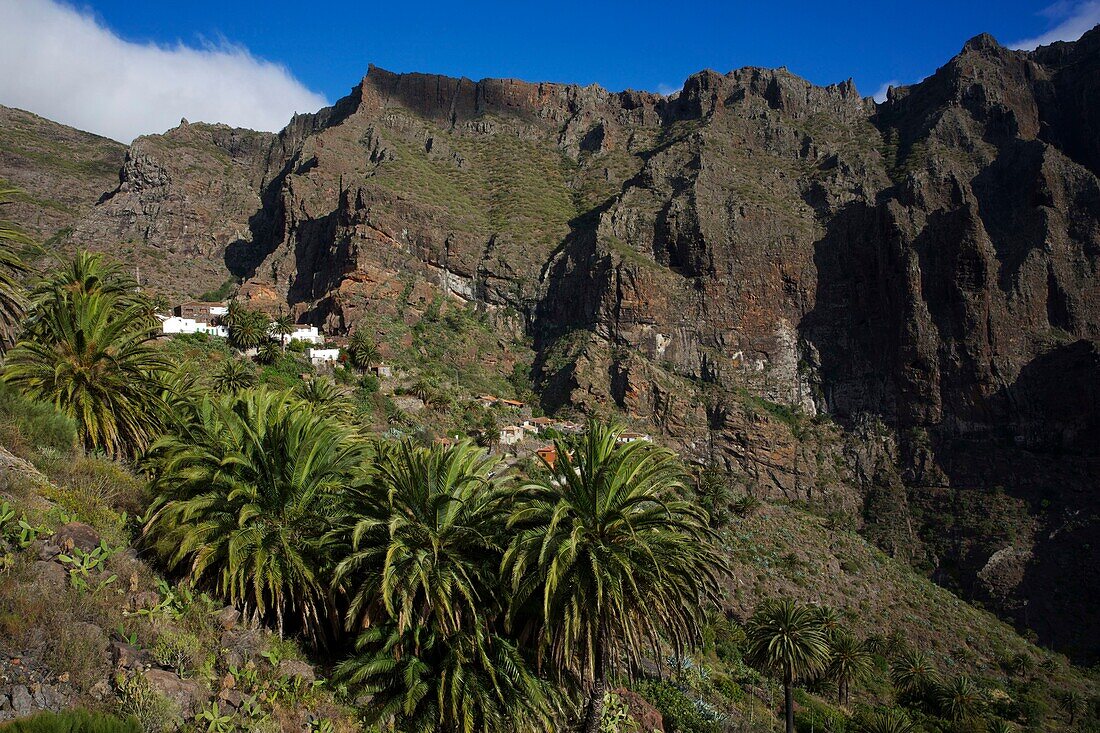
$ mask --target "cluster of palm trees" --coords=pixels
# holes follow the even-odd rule
[[[836,685],[838,703],[847,704],[851,685],[869,678],[874,671],[874,651],[890,651],[858,639],[845,629],[838,613],[829,607],[799,603],[790,599],[769,600],[761,604],[746,625],[746,661],[779,680],[784,686],[786,731],[794,731],[793,685],[799,681],[810,683],[828,680]],[[942,679],[930,655],[921,651],[902,646],[891,653],[890,678],[900,704],[954,723],[975,720],[985,711],[985,697],[978,685],[964,675]],[[919,729],[905,712],[895,709],[876,711],[857,720],[855,728],[863,733],[911,733]],[[994,726],[1004,721],[996,719],[989,723]]]
[[[290,315],[282,314],[272,320],[265,312],[247,308],[238,301],[231,301],[226,314],[220,318],[220,324],[227,328],[229,344],[240,351],[256,350],[256,359],[262,364],[273,364],[286,351],[287,339],[294,331],[294,320]]]
[[[873,669],[872,654],[865,643],[857,639],[843,627],[838,613],[830,607],[800,604],[791,599],[778,599],[765,602],[758,607],[746,626],[746,661],[778,679],[783,684],[786,731],[794,732],[793,686],[798,680],[809,681],[824,677],[832,680],[837,684],[838,702],[847,703],[851,684],[866,678]]]
[[[299,633],[327,650],[354,649],[338,667],[343,679],[371,693],[371,715],[402,730],[556,730],[573,715],[583,716],[586,730],[598,730],[608,678],[637,660],[642,649],[689,646],[699,638],[703,607],[716,597],[721,566],[706,513],[684,500],[684,468],[672,452],[648,443],[619,444],[617,430],[602,424],[558,448],[560,459],[541,481],[528,480],[504,470],[473,443],[430,447],[371,438],[358,431],[335,388],[309,383],[287,392],[252,386],[224,369],[213,377],[232,389],[207,391],[195,376],[170,364],[153,340],[157,334],[154,305],[116,265],[84,252],[67,267],[40,282],[30,294],[21,338],[6,356],[2,377],[31,397],[51,403],[76,419],[86,449],[129,459],[149,476],[153,498],[141,539],[169,567],[282,632]],[[226,318],[236,346],[246,347],[269,332],[267,322],[236,306]],[[351,350],[354,361],[368,363],[376,358],[367,339],[357,338]]]
[[[704,513],[681,499],[682,467],[671,452],[647,443],[618,444],[616,429],[598,425],[559,451],[562,457],[544,481],[524,481],[503,471],[484,451],[467,442],[451,447],[367,440],[322,407],[291,394],[252,390],[215,400],[204,400],[191,422],[156,442],[145,456],[156,498],[145,528],[145,538],[167,563],[282,631],[290,627],[333,649],[351,642],[355,652],[338,666],[340,676],[372,694],[368,715],[404,730],[556,730],[583,699],[585,730],[598,731],[608,677],[663,643],[685,648],[698,640],[703,607],[715,597],[721,566]]]
[[[967,720],[981,715],[985,707],[984,691],[967,676],[959,675],[945,678],[940,675],[930,656],[923,651],[903,648],[894,656],[890,669],[890,679],[901,701],[908,705],[956,722]]]

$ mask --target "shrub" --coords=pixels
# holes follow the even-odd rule
[[[9,384],[0,381],[0,423],[2,421],[6,440],[3,442],[10,447],[21,442],[27,449],[50,450],[67,455],[73,451],[77,442],[77,429],[75,421],[56,410],[52,405],[30,400]]]
[[[844,733],[848,728],[848,717],[839,709],[799,691],[796,694],[797,707],[795,713],[795,728],[800,733],[809,733],[813,731],[823,733]]]
[[[192,676],[201,665],[203,660],[202,644],[196,636],[185,632],[165,631],[158,638],[152,652],[153,656],[157,663],[176,672],[181,677]]]
[[[360,379],[359,384],[360,389],[369,394],[377,393],[380,388],[380,381],[374,374],[366,374]]]
[[[145,485],[118,463],[101,457],[79,457],[59,464],[49,475],[56,487],[44,487],[41,492],[79,520],[92,526],[101,533],[109,544],[120,544],[127,538],[121,533],[122,513],[132,517],[142,514],[147,504]]]
[[[664,719],[666,730],[672,733],[721,733],[723,729],[720,721],[709,715],[694,701],[672,683],[665,681],[651,681],[643,683],[637,691],[660,711]]]
[[[50,653],[50,665],[59,673],[68,673],[73,684],[79,689],[87,690],[109,673],[105,662],[108,648],[108,641],[102,630],[93,624],[73,622],[58,624],[49,643]]]
[[[25,718],[0,725],[0,730],[4,733],[141,733],[142,728],[134,718],[123,720],[111,715],[80,710],[71,710],[58,713],[44,712]]]
[[[732,503],[732,509],[735,514],[740,517],[746,517],[754,513],[761,505],[761,500],[750,494],[746,494],[734,499]]]
[[[120,699],[120,711],[136,720],[141,730],[147,733],[168,733],[177,729],[182,725],[182,716],[178,705],[154,688],[142,674],[135,674],[130,676],[120,675],[115,680]]]

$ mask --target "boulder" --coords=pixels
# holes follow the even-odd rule
[[[70,522],[58,528],[51,539],[63,551],[67,552],[78,547],[81,551],[90,552],[100,545],[101,538],[98,532],[89,525],[79,522]]]
[[[215,614],[215,618],[220,627],[224,630],[230,630],[236,627],[240,619],[240,612],[235,608],[231,606],[227,606]]]
[[[123,669],[136,669],[145,665],[147,657],[145,652],[133,645],[124,642],[116,641],[111,642],[111,652],[112,662],[116,668]]]
[[[128,598],[130,609],[135,612],[144,609],[151,609],[157,606],[161,602],[161,598],[157,592],[153,591],[138,591],[140,592],[131,593]]]
[[[32,550],[36,555],[38,559],[47,561],[55,559],[60,553],[60,548],[54,542],[47,540],[36,540],[31,546]]]
[[[315,680],[315,674],[312,666],[303,661],[297,660],[283,660],[279,662],[278,670],[279,674],[297,681],[304,684],[312,684]]]
[[[242,694],[238,691],[234,689],[223,689],[218,694],[217,699],[220,704],[235,710],[240,708],[243,698]]]
[[[152,687],[177,705],[186,718],[198,713],[209,696],[208,690],[200,683],[194,680],[186,680],[167,670],[157,669],[149,669],[142,673]]]
[[[56,590],[60,590],[70,583],[68,572],[59,564],[53,561],[47,560],[38,560],[34,562],[33,571],[37,584],[42,588],[48,588]]]
[[[36,710],[34,698],[26,685],[17,685],[12,688],[9,696],[10,702],[10,708],[14,713],[16,717],[22,717],[31,714]]]

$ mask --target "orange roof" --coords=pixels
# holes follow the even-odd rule
[[[516,400],[506,399],[501,398],[499,401],[505,404],[512,406],[522,407],[524,403]]]

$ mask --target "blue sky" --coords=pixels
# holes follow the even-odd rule
[[[706,67],[724,72],[742,66],[784,66],[816,83],[827,84],[853,77],[862,91],[869,94],[889,80],[920,80],[958,51],[966,39],[987,31],[1006,44],[1043,34],[1056,20],[1042,12],[1051,2],[792,2],[560,2],[556,3],[458,2],[232,2],[212,0],[137,3],[132,0],[99,0],[87,4],[124,38],[134,41],[199,43],[220,38],[244,45],[257,55],[284,63],[306,85],[333,100],[347,92],[372,63],[396,71],[426,71],[474,78],[505,76],[529,80],[600,84],[610,89],[679,87],[685,77]]]
[[[597,83],[612,90],[629,88],[668,91],[677,90],[688,75],[704,68],[726,71],[742,66],[784,66],[816,83],[826,84],[854,78],[860,91],[870,96],[888,82],[911,83],[925,77],[956,53],[967,39],[984,30],[1008,45],[1081,35],[1079,30],[1100,21],[1100,0],[968,2],[855,2],[843,4],[814,2],[573,2],[543,3],[467,2],[235,2],[231,0],[146,1],[122,0],[0,0],[0,15],[32,7],[75,14],[127,48],[226,53],[285,67],[285,76],[302,87],[301,99],[283,93],[299,105],[338,99],[362,77],[369,62],[396,71],[423,71],[471,77],[507,76],[534,81]],[[0,103],[7,104],[4,87],[0,86]],[[208,86],[225,86],[215,79]]]

